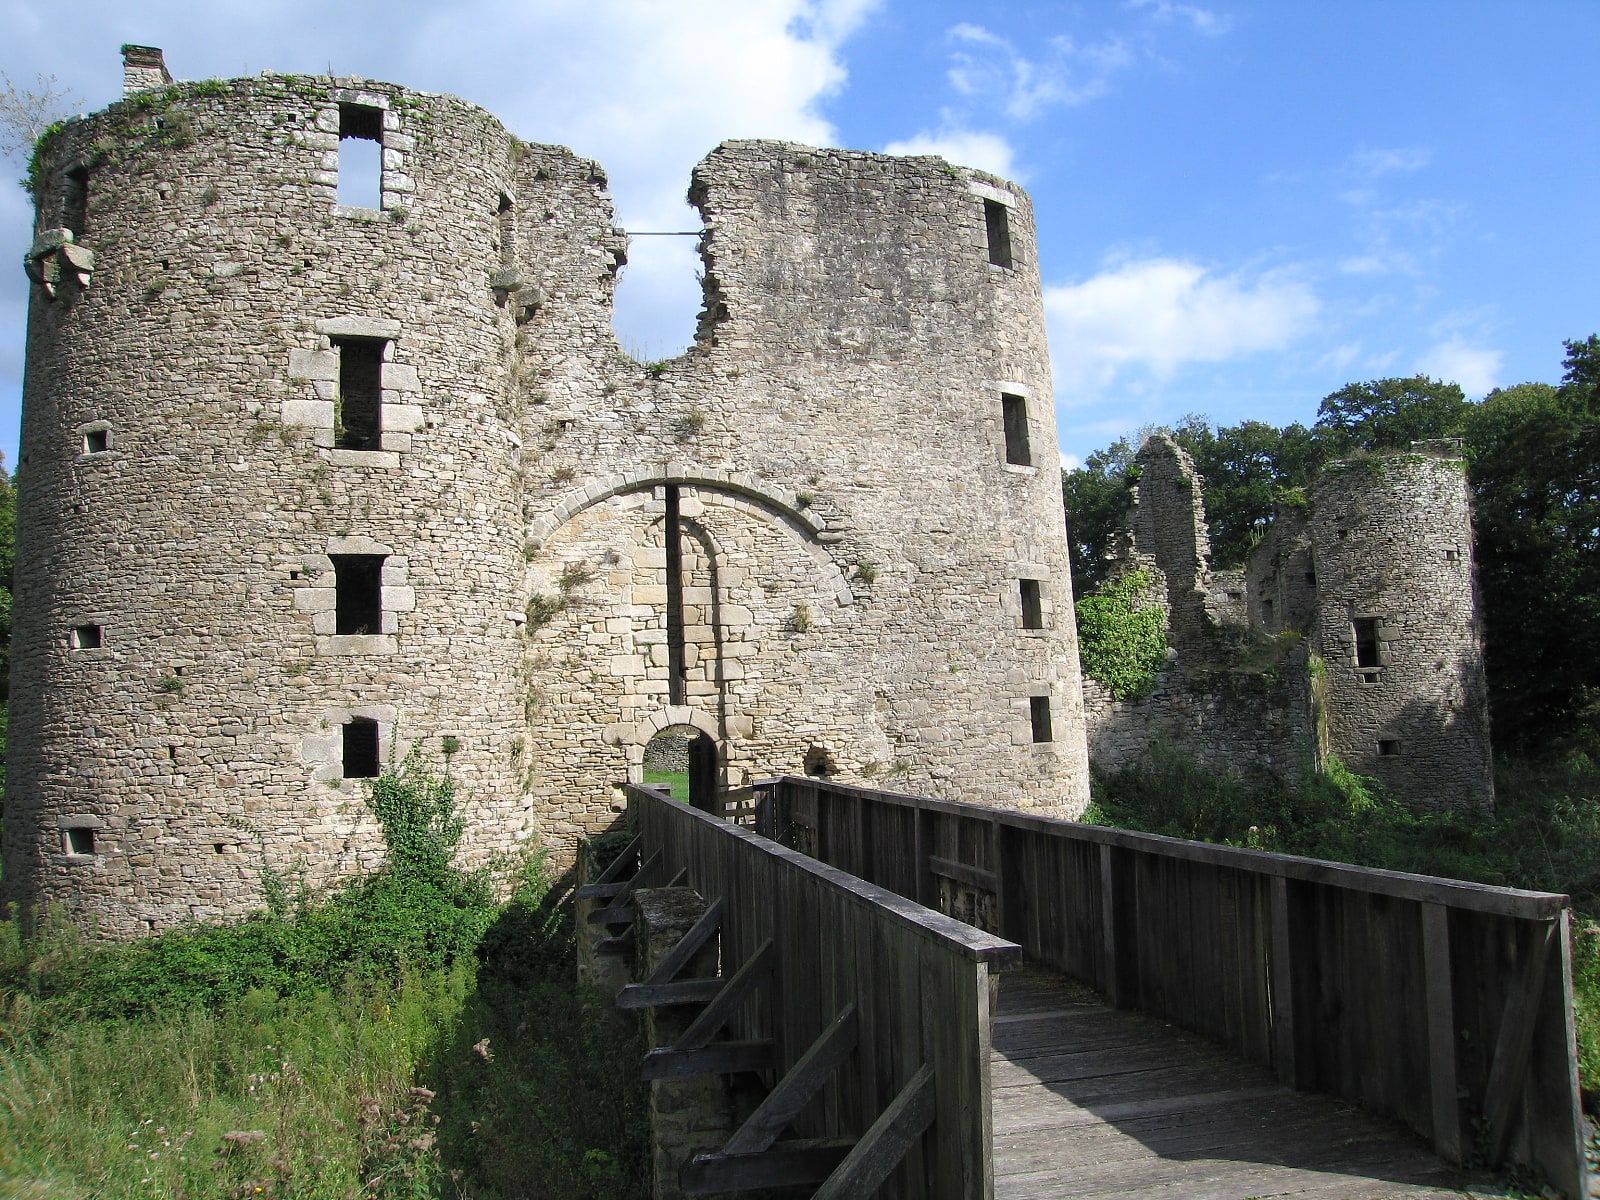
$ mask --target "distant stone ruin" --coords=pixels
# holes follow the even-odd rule
[[[1135,761],[1160,742],[1220,767],[1263,767],[1288,777],[1322,765],[1331,753],[1355,772],[1376,777],[1413,809],[1484,811],[1494,804],[1486,680],[1475,586],[1470,502],[1459,441],[1413,442],[1411,453],[1353,458],[1328,464],[1302,503],[1282,503],[1243,572],[1213,570],[1199,474],[1190,456],[1166,434],[1150,437],[1137,454],[1138,477],[1112,578],[1142,569],[1152,581],[1147,600],[1165,611],[1170,659],[1148,696],[1120,700],[1093,677],[1084,682],[1090,756],[1096,767],[1112,768]]]

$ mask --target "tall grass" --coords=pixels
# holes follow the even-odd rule
[[[539,870],[525,871],[509,904],[495,904],[486,878],[453,870],[455,787],[448,777],[413,759],[374,786],[375,807],[390,839],[386,869],[315,903],[310,898],[230,927],[191,926],[126,947],[92,947],[58,917],[44,920],[26,938],[15,920],[0,922],[0,1196],[121,1197],[292,1197],[313,1200],[548,1197],[605,1198],[642,1193],[646,1163],[637,1035],[575,985],[571,921]]]

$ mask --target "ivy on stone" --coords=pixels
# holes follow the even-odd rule
[[[1140,699],[1152,692],[1167,658],[1164,611],[1154,605],[1139,606],[1140,599],[1151,583],[1148,571],[1135,570],[1109,582],[1076,603],[1080,657],[1084,673],[1105,685],[1118,700]]]

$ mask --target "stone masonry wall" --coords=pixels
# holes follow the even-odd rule
[[[1487,809],[1493,805],[1493,788],[1486,688],[1476,594],[1470,500],[1458,444],[1416,443],[1417,452],[1332,464],[1315,490],[1310,525],[1319,596],[1317,642],[1328,667],[1330,749],[1355,772],[1376,776],[1414,807],[1426,809]],[[1378,665],[1364,668],[1356,662],[1356,621],[1372,621],[1378,640]]]
[[[648,369],[621,353],[609,324],[615,274],[626,253],[598,165],[561,148],[525,143],[464,102],[363,80],[270,76],[149,91],[65,127],[42,158],[19,474],[17,600],[4,876],[8,899],[58,899],[116,936],[256,907],[262,861],[321,884],[376,863],[380,847],[357,780],[344,778],[344,727],[373,721],[384,761],[457,738],[450,765],[468,799],[467,860],[482,863],[538,837],[564,862],[578,838],[616,820],[616,781],[637,776],[651,733],[688,724],[716,738],[728,781],[797,769],[818,748],[850,779],[896,772],[910,788],[1072,815],[1087,801],[1087,765],[1040,288],[1028,198],[1012,184],[944,163],[763,142],[727,143],[700,164],[690,191],[705,217],[706,309],[694,349]],[[341,105],[370,114],[384,153],[379,209],[337,206]],[[685,697],[671,704],[664,643],[667,489],[675,489],[682,519]],[[380,437],[352,449],[339,365],[351,346],[378,346]],[[339,633],[338,555],[382,555],[381,594],[369,629]],[[1023,397],[1035,466],[1008,463],[1001,394]],[[985,200],[1009,212],[1012,265],[988,261]],[[1038,580],[1045,628],[1024,630],[1018,580]],[[1036,742],[1029,704],[1048,696],[1052,738]],[[86,218],[72,218],[73,178],[87,178]]]

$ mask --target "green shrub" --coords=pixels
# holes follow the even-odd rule
[[[1151,584],[1149,573],[1138,569],[1111,581],[1076,603],[1080,656],[1084,673],[1106,686],[1117,699],[1139,699],[1153,691],[1166,658],[1165,614],[1158,606],[1137,607],[1141,595]]]

